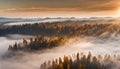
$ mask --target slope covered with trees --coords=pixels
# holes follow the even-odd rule
[[[0,27],[0,36],[1,36],[9,34],[15,34],[30,35],[34,35],[37,37],[33,38],[29,38],[29,40],[25,39],[24,38],[22,43],[16,43],[13,45],[9,45],[8,51],[9,51],[8,55],[2,56],[5,57],[7,56],[7,58],[12,55],[13,57],[15,54],[19,55],[18,53],[19,51],[26,52],[26,51],[29,52],[37,51],[45,49],[48,49],[62,45],[68,40],[70,39],[68,38],[79,36],[88,36],[86,37],[93,36],[105,38],[108,38],[112,36],[118,36],[116,35],[120,33],[120,24],[113,24],[105,23],[107,24],[97,23],[82,23],[79,21],[63,21],[65,22],[60,22],[46,23],[42,23],[30,24],[20,25],[8,26]],[[113,65],[117,65],[110,59],[116,60],[115,61],[119,60],[119,57],[114,56],[114,58],[111,58],[110,55],[106,55],[104,58],[99,55],[98,57],[94,56],[90,53],[88,55],[80,54],[79,53],[75,56],[64,56],[63,60],[62,58],[61,58],[51,61],[46,62],[42,64],[41,63],[40,69],[114,69],[111,67],[116,67]]]
[[[34,38],[30,38],[29,40],[25,39],[24,38],[22,43],[16,43],[13,45],[9,45],[9,46],[8,50],[11,51],[32,51],[45,49],[59,46],[60,45],[62,45],[68,40],[64,37],[48,37],[41,35],[38,36]]]
[[[23,39],[23,42],[21,43],[15,43],[14,45],[10,45],[8,49],[9,50],[16,51],[21,50],[25,51],[34,50],[38,50],[50,48],[58,46],[61,44],[64,44],[65,41],[71,37],[82,36],[96,36],[102,38],[108,38],[112,36],[118,36],[116,35],[120,33],[120,26],[119,22],[118,24],[111,24],[105,23],[107,24],[97,23],[89,23],[87,24],[83,22],[82,24],[80,21],[64,21],[62,22],[45,23],[28,24],[22,25],[7,26],[5,27],[0,27],[0,34],[1,36],[7,34],[5,33],[10,34],[16,34],[33,35],[40,35],[35,38],[30,38],[29,40]]]
[[[2,36],[10,34],[15,34],[30,35],[36,35],[34,36],[38,35],[53,36],[82,36],[80,35],[89,36],[99,36],[106,32],[109,34],[116,33],[120,33],[120,27],[119,23],[117,24],[105,23],[107,24],[98,23],[93,21],[92,23],[88,22],[89,23],[82,21],[84,22],[80,21],[64,21],[62,22],[58,22],[48,23],[50,22],[44,23],[28,24],[20,25],[8,26],[0,27],[0,36]]]
[[[103,57],[99,55],[97,56],[99,57],[93,56],[90,52],[88,55],[84,55],[82,52],[81,54],[77,53],[77,55],[69,56],[64,56],[63,60],[62,58],[56,59],[52,61],[44,62],[46,63],[41,64],[40,69],[114,69],[114,67],[115,67],[117,68],[115,69],[120,69],[118,68],[117,67],[118,66],[115,66],[115,63],[116,60],[119,61],[118,57],[119,58],[118,56],[117,58],[115,54],[114,57],[109,56],[111,55],[106,55]],[[112,60],[113,60],[114,60],[113,62]]]

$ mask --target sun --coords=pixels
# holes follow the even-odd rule
[[[119,7],[117,13],[120,18],[120,9]]]

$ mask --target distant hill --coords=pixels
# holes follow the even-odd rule
[[[53,18],[48,17],[44,18],[10,18],[0,17],[0,26],[9,25],[15,25],[26,24],[33,23],[31,24],[36,23],[47,22],[51,22],[62,21],[66,21],[70,20],[75,21],[88,21],[99,20],[97,21],[102,20],[106,21],[115,20],[113,21],[117,20],[120,20],[120,18],[104,17],[96,17],[82,18],[74,18],[76,17],[64,18],[61,17]]]

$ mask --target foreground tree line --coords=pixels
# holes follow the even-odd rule
[[[20,51],[18,50],[23,51],[25,51],[38,50],[50,48],[59,46],[60,45],[65,43],[66,42],[66,38],[64,37],[48,37],[41,35],[38,36],[34,38],[30,38],[29,40],[25,39],[24,38],[22,43],[16,43],[13,45],[9,45],[9,46],[8,50],[11,51]]]
[[[101,55],[96,56],[98,57],[92,55],[90,52],[88,55],[84,55],[82,52],[81,54],[77,53],[77,55],[73,55],[72,57],[70,56],[64,56],[63,60],[62,58],[60,58],[52,61],[44,62],[44,63],[40,65],[40,69],[120,69],[120,68],[116,66],[118,65],[113,62],[117,60],[119,62],[119,57],[115,55],[113,56],[115,57],[111,57],[111,56],[106,54],[103,58]],[[119,63],[117,64],[119,65]]]
[[[41,34],[41,35],[50,36],[77,36],[81,35],[92,36],[99,36],[104,33],[107,32],[108,32],[108,34],[116,33],[120,33],[120,25],[118,24],[113,24],[105,23],[107,24],[98,23],[94,21],[92,22],[94,23],[90,23],[89,21],[84,22],[80,21],[65,21],[61,22],[56,22],[48,23],[50,22],[44,23],[28,24],[21,25],[7,26],[0,27],[0,36],[3,36],[9,34],[16,34],[31,35],[36,35],[34,36]]]

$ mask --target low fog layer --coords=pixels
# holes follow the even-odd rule
[[[20,43],[20,41],[21,43],[23,38],[29,38],[34,36],[30,36],[22,35],[15,34],[13,35],[8,35],[4,37],[0,37],[0,55],[4,54],[7,50],[9,45],[12,45],[16,42]]]
[[[108,54],[112,55],[117,54],[115,55],[120,55],[120,51],[119,46],[120,38],[119,36],[117,37],[106,39],[99,39],[94,37],[78,38],[74,38],[69,40],[69,42],[67,42],[64,46],[60,46],[52,49],[50,49],[39,51],[35,53],[31,53],[19,52],[25,54],[22,56],[15,56],[12,58],[8,58],[10,59],[5,60],[1,58],[0,61],[0,69],[39,69],[40,65],[41,64],[46,61],[55,59],[56,58],[63,57],[65,55],[71,55],[78,52],[84,52],[86,55],[89,51],[94,55],[100,55],[98,54],[103,55]]]
[[[79,21],[83,22],[84,21],[88,21],[86,23],[91,23],[89,21],[97,21],[98,24],[99,22],[104,24],[105,23],[119,23],[120,19],[120,18],[104,17],[95,17],[81,18],[77,18],[73,17],[69,18],[60,18],[62,17],[54,18],[48,18],[50,17],[46,18],[2,18],[1,16],[0,21],[0,26],[11,25],[15,25],[28,24],[40,23],[49,22],[49,23],[63,21],[69,21],[67,20],[75,21]]]
[[[30,24],[31,22],[31,24],[45,22],[53,22],[62,21],[73,20],[75,18],[0,18],[0,26],[9,25],[17,25],[26,24]],[[74,20],[79,20],[77,18]]]

